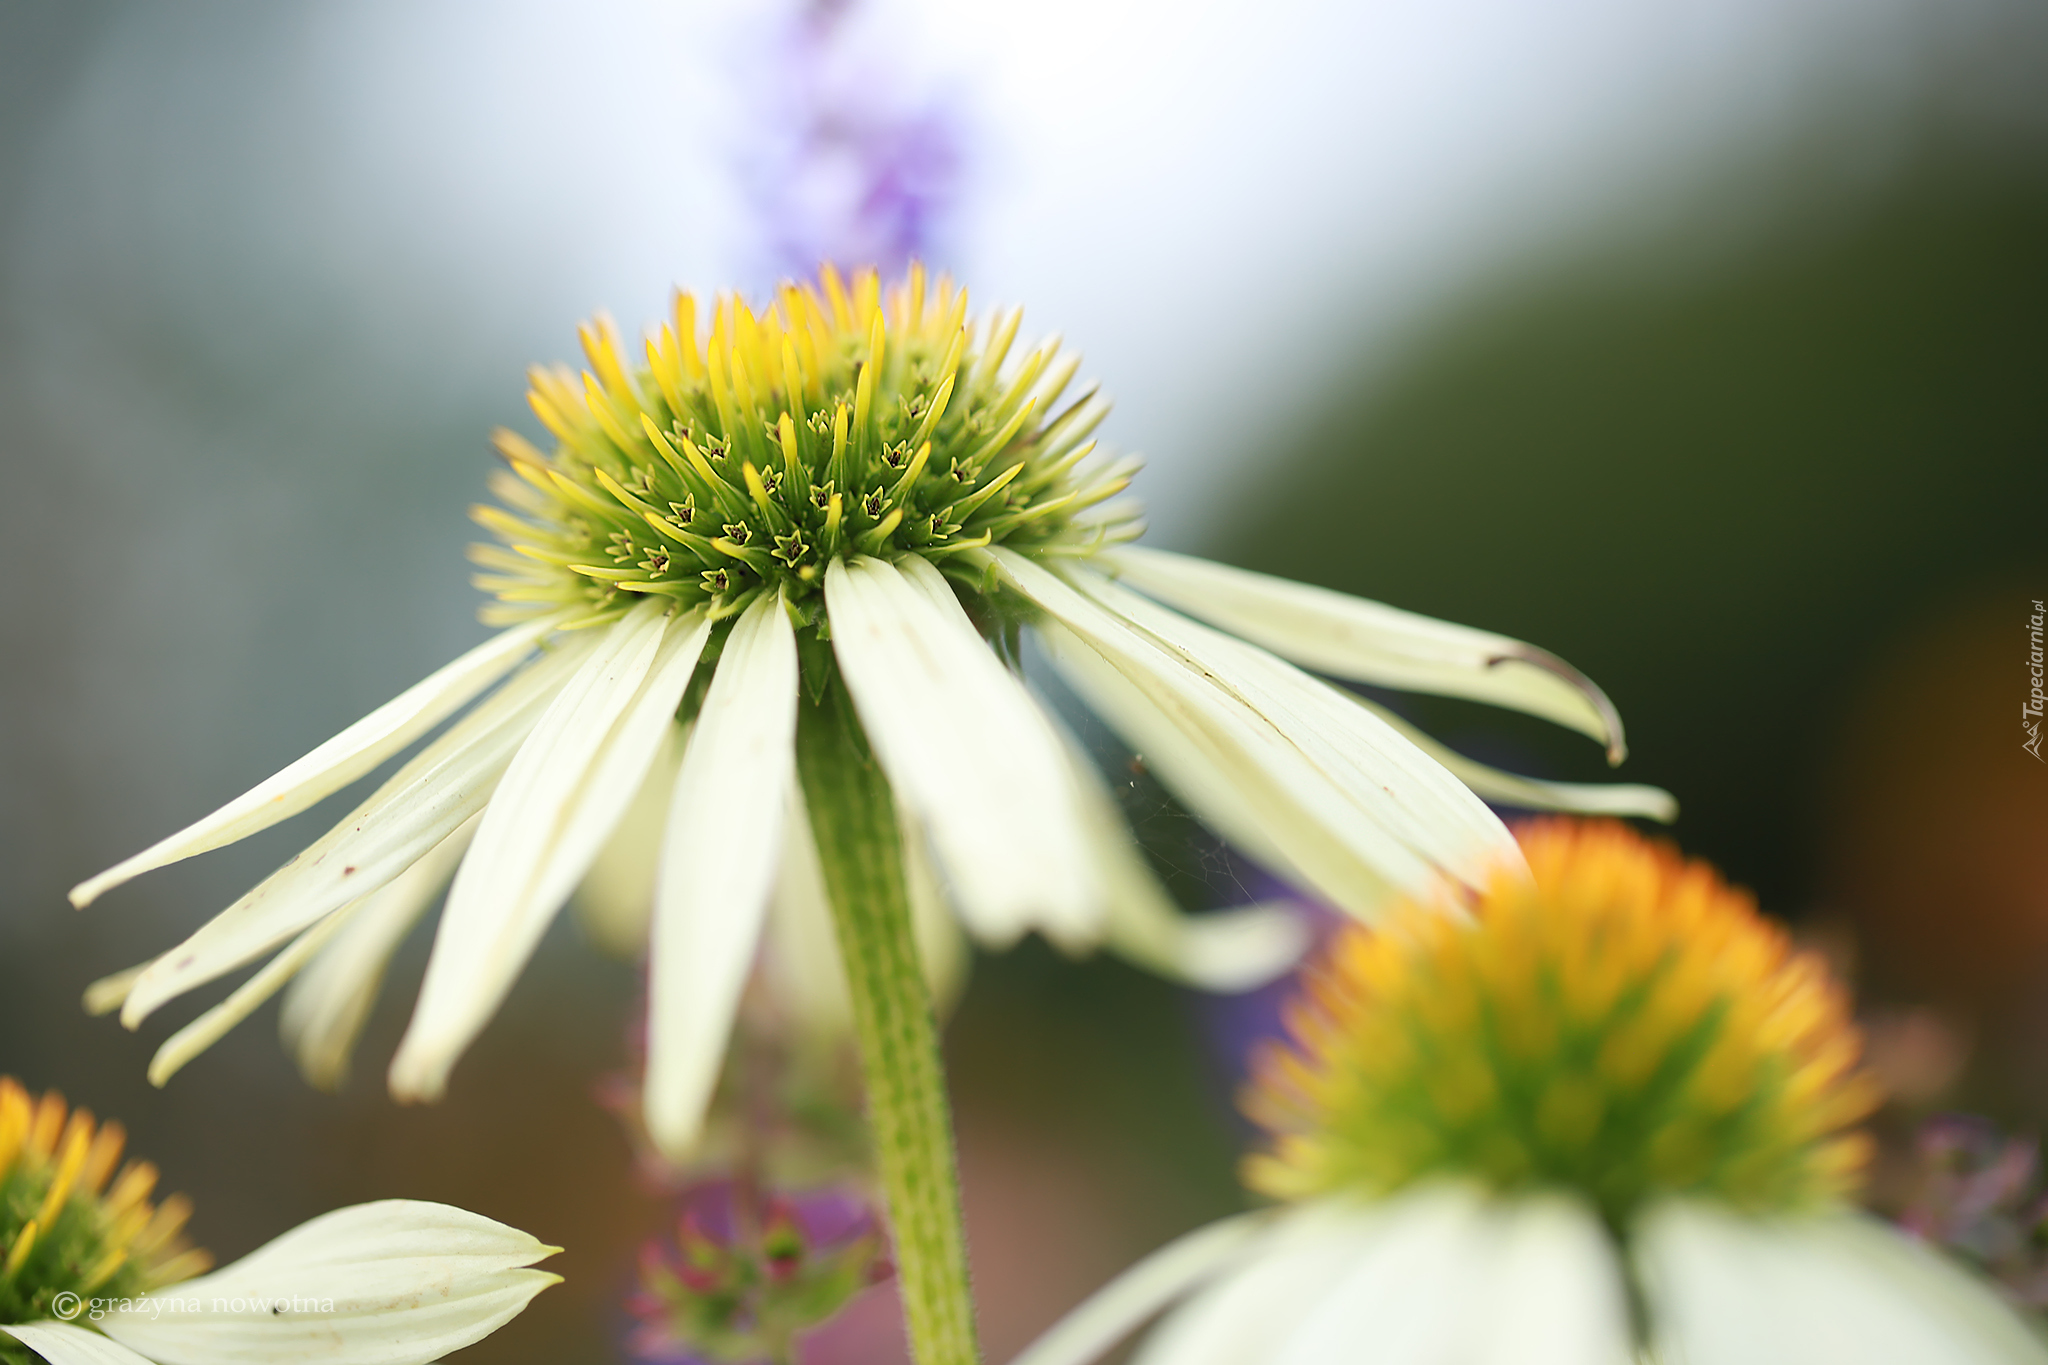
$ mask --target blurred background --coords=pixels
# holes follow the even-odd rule
[[[424,932],[408,946],[343,1094],[304,1088],[263,1012],[158,1092],[142,1079],[150,1052],[203,1001],[128,1033],[79,1009],[84,984],[164,949],[309,840],[320,815],[148,878],[74,914],[63,890],[242,790],[483,636],[462,558],[495,424],[525,427],[523,367],[574,354],[574,323],[604,307],[634,333],[676,285],[761,289],[827,255],[897,261],[913,250],[1069,340],[1120,402],[1108,438],[1143,453],[1155,541],[1538,641],[1600,680],[1630,724],[1628,779],[1668,786],[1684,807],[1674,837],[1757,891],[1856,982],[1900,1133],[1938,1107],[1966,1107],[2027,1135],[2048,1115],[2048,767],[2022,750],[2029,621],[2048,579],[2048,12],[2023,0],[1269,1],[1263,4],[537,2],[0,3],[0,1070],[117,1117],[199,1207],[193,1235],[227,1259],[328,1206],[394,1194],[460,1203],[566,1245],[564,1283],[465,1361],[618,1360],[635,1247],[670,1220],[593,1089],[627,1065],[636,967],[599,954],[566,916],[437,1108],[395,1108],[380,1083],[425,957]],[[1237,1205],[1235,1071],[1273,1001],[1201,1002],[1112,963],[1067,964],[1036,944],[979,964],[949,1036],[986,1345],[1000,1359],[1142,1250]],[[1587,742],[1472,705],[1396,698],[1402,711],[1474,756],[1546,776],[1596,780],[1606,768]],[[1245,874],[1134,774],[1129,810],[1190,906],[1233,899]],[[888,1359],[891,1309],[868,1301],[858,1360]]]

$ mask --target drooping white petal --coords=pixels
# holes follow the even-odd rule
[[[1102,1355],[1152,1315],[1256,1248],[1272,1220],[1265,1214],[1249,1214],[1209,1224],[1154,1251],[1085,1300],[1011,1361],[1011,1365],[1085,1365]]]
[[[151,1084],[161,1087],[189,1062],[210,1047],[290,981],[354,916],[364,902],[355,900],[308,928],[226,998],[175,1033],[160,1046],[147,1069]]]
[[[86,987],[82,996],[83,1007],[90,1016],[98,1017],[119,1010],[131,993],[136,982],[157,959],[153,959],[95,980]]]
[[[624,810],[688,684],[707,631],[701,612],[667,619],[665,604],[653,600],[631,610],[562,689],[513,759],[450,889],[414,1015],[390,1069],[390,1090],[400,1099],[438,1099],[457,1058],[498,1007],[547,927]]]
[[[336,909],[387,884],[486,805],[522,740],[538,721],[562,683],[585,658],[596,641],[573,635],[560,649],[536,662],[421,752],[339,824],[179,945],[150,964],[134,981],[123,1006],[122,1023],[132,1029],[164,1002],[238,967]]]
[[[617,957],[635,959],[646,950],[662,839],[670,803],[689,732],[687,724],[671,723],[662,734],[654,758],[622,815],[571,900],[579,923],[599,948]]]
[[[1248,905],[1192,916],[1184,914],[1146,861],[1099,772],[1071,739],[1063,735],[1063,750],[1107,901],[1106,944],[1120,955],[1163,976],[1211,991],[1235,993],[1261,986],[1294,965],[1310,942],[1308,926],[1300,916],[1278,906]]]
[[[0,1334],[11,1335],[51,1365],[154,1365],[146,1358],[98,1333],[64,1322],[50,1321],[31,1324],[0,1326]]]
[[[1229,768],[1221,745],[1189,740],[1173,716],[1154,702],[1160,690],[1140,688],[1079,636],[1049,617],[1033,627],[1062,680],[1139,755],[1214,832],[1254,861],[1297,882],[1310,881],[1267,832],[1268,820]],[[1377,892],[1386,890],[1386,882],[1361,863],[1355,872]]]
[[[1364,814],[1382,825],[1441,872],[1460,877],[1502,861],[1520,863],[1520,849],[1499,819],[1465,786],[1345,693],[1262,649],[1193,622],[1089,571],[1076,569],[1075,578],[1087,593],[1164,647],[1197,662],[1262,713],[1336,781]]]
[[[69,894],[72,905],[82,908],[108,890],[144,872],[235,842],[301,811],[366,774],[508,672],[563,620],[557,613],[504,632],[452,662],[283,769],[203,819],[75,887]]]
[[[1671,793],[1653,786],[1624,783],[1571,783],[1532,778],[1500,770],[1457,753],[1386,708],[1361,697],[1354,698],[1486,801],[1525,809],[1565,811],[1580,814],[1643,818],[1669,824],[1677,818],[1679,804]]]
[[[112,1313],[100,1323],[108,1335],[162,1365],[266,1365],[293,1360],[330,1362],[334,1365],[422,1365],[479,1340],[519,1313],[537,1293],[560,1277],[526,1267],[558,1251],[513,1228],[451,1206],[394,1199],[346,1208],[320,1216],[217,1272],[167,1288],[162,1293],[205,1305],[201,1313]]]
[[[532,897],[552,915],[583,879],[625,814],[674,730],[674,718],[711,631],[711,623],[700,613],[690,613],[672,622],[640,691],[605,740],[583,786],[567,808],[562,826],[540,867]]]
[[[308,1083],[322,1090],[337,1090],[345,1079],[353,1049],[378,994],[390,959],[414,925],[445,889],[471,843],[481,818],[479,813],[390,884],[364,900],[334,938],[316,954],[287,990],[279,1015],[280,1036]]]
[[[1146,757],[1170,788],[1234,842],[1248,825],[1258,832],[1246,849],[1256,858],[1266,849],[1333,903],[1358,915],[1374,914],[1392,888],[1421,889],[1441,874],[1472,882],[1491,866],[1520,864],[1520,852],[1502,824],[1471,792],[1345,695],[1257,648],[1207,630],[1102,581],[1089,581],[1089,596],[1022,556],[998,548],[985,558],[1065,629],[1043,631],[1064,676]],[[1129,687],[1099,686],[1111,672]],[[1063,647],[1069,636],[1087,649]]]
[[[1824,1365],[2042,1365],[2048,1349],[1991,1290],[1934,1252],[1859,1214],[1844,1212],[1800,1218],[1760,1219],[1694,1201],[1670,1203],[1646,1216],[1636,1236],[1637,1261],[1658,1347],[1681,1365]]]
[[[695,1142],[724,1054],[740,992],[754,955],[779,854],[786,800],[794,778],[794,749],[799,679],[795,636],[780,598],[764,594],[740,617],[728,638],[684,756],[671,806],[651,930],[648,1047],[644,1106],[647,1130],[660,1150],[679,1157]]]
[[[1626,752],[1620,719],[1611,702],[1590,680],[1550,653],[1512,638],[1432,618],[1318,587],[1146,547],[1124,546],[1103,556],[1124,578],[1148,594],[1307,667],[1334,676],[1388,687],[1469,698],[1521,710],[1578,730],[1607,745],[1611,762],[1619,762]]]
[[[1377,1235],[1378,1220],[1369,1212],[1323,1206],[1305,1206],[1292,1211],[1242,1259],[1242,1265],[1199,1292],[1168,1316],[1147,1338],[1134,1358],[1134,1365],[1270,1365],[1282,1338],[1322,1301],[1350,1267],[1362,1247]]]
[[[1034,925],[1068,946],[1087,946],[1099,932],[1100,892],[1094,883],[1055,737],[1038,706],[983,642],[936,571],[913,555],[896,567],[875,559],[835,560],[826,572],[826,597],[836,657],[870,742],[896,793],[928,833],[967,924],[984,940],[999,947]]]

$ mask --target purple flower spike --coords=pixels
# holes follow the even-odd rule
[[[902,271],[911,260],[943,257],[942,235],[966,164],[957,101],[915,80],[865,18],[858,0],[807,0],[773,36],[760,79],[749,83],[758,105],[748,130],[749,141],[734,161],[735,172],[752,212],[761,262],[774,277],[808,277],[823,263],[879,267],[885,276]]]

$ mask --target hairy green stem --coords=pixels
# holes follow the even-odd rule
[[[798,769],[848,978],[873,1142],[894,1238],[898,1283],[917,1365],[974,1365],[978,1358],[950,1114],[931,1003],[913,937],[901,837],[890,787],[873,759],[843,684],[834,676],[818,704],[799,707]]]

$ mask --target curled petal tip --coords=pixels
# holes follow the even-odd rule
[[[1606,746],[1606,756],[1610,766],[1619,766],[1627,757],[1627,746],[1622,722],[1617,709],[1601,688],[1583,673],[1559,657],[1535,646],[1524,645],[1510,653],[1488,660],[1489,668],[1509,662],[1525,663],[1551,673],[1579,693],[1598,716]]]

